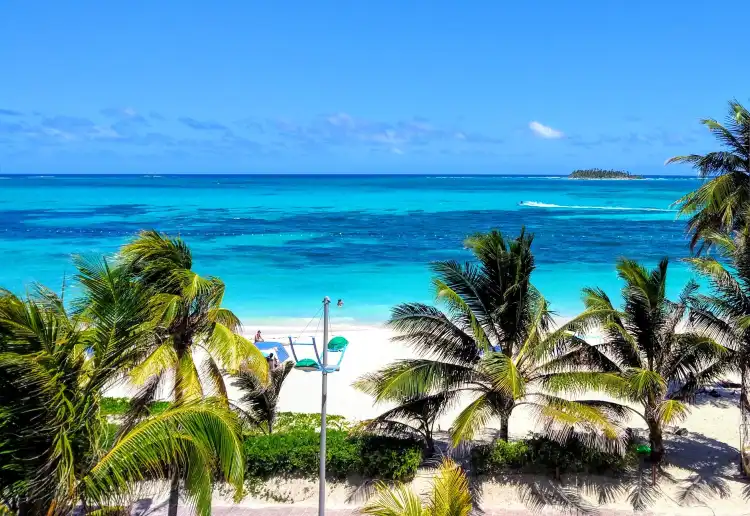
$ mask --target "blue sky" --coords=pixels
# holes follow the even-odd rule
[[[671,155],[709,150],[714,144],[697,122],[702,117],[721,118],[730,97],[750,104],[750,69],[740,21],[750,17],[750,2],[686,0],[472,2],[400,0],[369,2],[128,1],[7,2],[0,5],[0,171],[8,173],[511,173],[562,174],[579,167],[625,168],[638,173],[690,173],[689,169],[662,166]]]

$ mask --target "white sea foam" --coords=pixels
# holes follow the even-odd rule
[[[573,205],[562,205],[532,201],[521,201],[519,205],[528,207],[558,209],[568,209],[591,210],[603,210],[626,211],[637,211],[660,212],[675,212],[676,210],[658,208],[642,207],[603,206]]]

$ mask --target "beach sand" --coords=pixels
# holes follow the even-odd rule
[[[719,389],[721,397],[701,395],[688,416],[679,426],[688,430],[688,436],[665,435],[669,459],[673,464],[666,469],[676,482],[662,481],[661,486],[662,493],[646,514],[737,515],[750,513],[742,492],[747,486],[738,471],[740,415],[737,390]],[[342,335],[350,341],[340,372],[329,375],[328,413],[341,415],[355,422],[376,416],[388,407],[374,406],[370,397],[355,390],[351,384],[363,374],[374,371],[394,360],[415,356],[407,347],[391,341],[392,334],[389,330],[375,326],[359,326],[333,318],[331,336]],[[300,507],[317,506],[317,482],[302,480],[275,480],[265,483],[261,490],[264,494],[246,497],[238,506],[252,508],[278,506],[271,499],[281,499]],[[280,395],[279,410],[286,411],[319,413],[320,409],[321,374],[293,370],[286,381]],[[482,484],[481,495],[484,510],[501,509],[524,512],[525,506],[515,485],[487,481]],[[361,505],[372,491],[372,485],[333,484],[328,486],[328,508],[333,509],[350,509]],[[316,336],[322,343],[322,332],[295,326],[246,327],[249,337],[261,328],[266,341],[288,341],[288,336]],[[529,412],[520,407],[513,412],[510,423],[511,438],[522,438],[535,429],[534,419]],[[623,490],[599,507],[603,514],[625,514],[633,511]],[[689,479],[696,484],[696,497],[679,504],[679,497]],[[413,484],[417,490],[424,490],[430,478],[430,470],[423,470]],[[438,424],[440,430],[446,431],[459,408],[441,419]],[[523,476],[513,476],[513,483],[529,484],[541,480]],[[216,507],[233,506],[232,500],[216,495]],[[121,386],[108,393],[112,395],[128,395],[133,391]],[[636,417],[628,425],[635,428],[645,428],[643,421]],[[491,437],[499,422],[490,422],[486,435]],[[238,399],[238,392],[229,384],[229,398]],[[581,476],[578,483],[591,482],[591,477]],[[576,478],[568,478],[567,482],[575,486]],[[591,494],[586,497],[596,503],[597,497]]]

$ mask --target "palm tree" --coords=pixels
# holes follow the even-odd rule
[[[236,376],[232,385],[241,391],[243,396],[238,400],[241,404],[233,406],[242,420],[264,433],[269,434],[273,433],[277,412],[277,408],[280,391],[285,380],[293,368],[294,362],[288,361],[269,371],[269,384],[264,384],[253,371],[241,370]]]
[[[641,406],[641,410],[630,409],[644,420],[648,428],[652,462],[659,464],[664,456],[663,427],[684,417],[688,410],[685,401],[690,401],[699,388],[718,377],[725,366],[728,350],[706,335],[692,331],[680,331],[680,327],[685,321],[689,302],[695,294],[698,285],[692,282],[685,287],[676,303],[666,298],[668,260],[664,258],[652,271],[632,260],[622,259],[617,262],[617,274],[625,284],[622,290],[623,309],[616,309],[607,295],[600,289],[584,289],[584,301],[587,311],[582,315],[601,326],[605,342],[595,347],[601,356],[599,367],[608,372],[609,380],[599,384],[606,392],[621,399]]]
[[[151,331],[140,324],[140,305],[124,291],[110,312],[98,311],[95,327],[89,319],[68,315],[59,298],[46,289],[40,289],[36,295],[23,300],[6,291],[0,295],[0,437],[0,455],[4,456],[0,470],[0,504],[20,515],[35,514],[62,515],[71,513],[77,504],[86,512],[127,505],[144,482],[160,478],[171,468],[178,467],[186,472],[185,491],[190,504],[195,505],[199,514],[210,514],[212,472],[217,471],[237,489],[242,487],[243,471],[242,445],[237,436],[235,417],[222,406],[207,402],[185,404],[144,420],[116,438],[100,411],[102,391],[142,356],[149,340],[142,335]]]
[[[361,512],[368,515],[377,516],[468,516],[471,512],[473,507],[472,498],[467,478],[463,470],[450,460],[444,460],[440,466],[437,473],[433,479],[427,502],[423,503],[419,496],[405,485],[400,484],[392,488],[384,484],[378,484],[376,496],[364,506]]]
[[[434,428],[440,416],[446,413],[455,403],[455,396],[451,397],[451,393],[439,393],[432,395],[420,395],[408,398],[394,399],[396,406],[373,419],[363,421],[359,428],[360,430],[368,433],[400,438],[411,438],[423,441],[426,454],[431,457],[435,452]]]
[[[572,401],[564,397],[565,391],[597,383],[602,358],[596,349],[577,336],[581,320],[576,319],[555,330],[551,329],[551,314],[547,302],[529,282],[534,263],[530,248],[532,237],[524,233],[508,243],[499,232],[494,231],[488,234],[473,236],[467,243],[479,263],[438,262],[432,266],[437,299],[446,304],[447,314],[436,307],[418,303],[404,304],[394,308],[388,325],[399,334],[393,339],[411,346],[422,358],[400,360],[375,373],[366,375],[356,382],[356,387],[381,401],[403,403],[379,418],[390,419],[392,415],[404,416],[410,409],[403,404],[425,403],[432,396],[441,396],[444,403],[454,403],[463,394],[471,397],[471,401],[456,418],[451,430],[454,445],[471,438],[493,418],[501,420],[500,439],[508,440],[510,415],[517,406],[527,405],[533,408],[552,436],[564,439],[575,429],[603,430],[608,438],[615,438],[620,432],[610,420],[624,412],[617,404],[593,400]]]
[[[725,149],[711,152],[704,155],[694,154],[672,157],[667,163],[687,163],[694,167],[705,182],[696,190],[686,195],[677,201],[681,214],[690,216],[688,223],[688,231],[692,234],[691,247],[702,241],[704,245],[711,245],[705,238],[707,233],[732,231],[740,228],[747,224],[750,211],[750,112],[734,99],[730,103],[726,120],[723,125],[713,119],[705,119],[701,121]]]
[[[750,328],[746,323],[750,318],[750,228],[746,227],[732,235],[715,233],[709,235],[712,241],[721,253],[723,259],[719,260],[713,257],[699,257],[688,259],[695,271],[708,280],[713,294],[694,297],[691,309],[691,320],[696,327],[731,350],[727,359],[728,367],[739,372],[741,379],[740,407],[744,429],[750,422]]]
[[[156,331],[155,343],[149,355],[131,371],[131,380],[143,388],[134,406],[141,409],[154,398],[159,386],[171,376],[175,403],[180,404],[201,399],[207,391],[228,406],[227,392],[221,371],[238,372],[241,367],[257,376],[261,382],[267,382],[268,370],[266,360],[254,344],[240,334],[241,324],[236,315],[222,306],[225,287],[220,279],[213,277],[202,277],[192,270],[192,254],[184,241],[151,230],[141,232],[137,238],[122,247],[120,254],[122,266],[129,276],[147,292],[152,320]],[[172,480],[168,516],[176,516],[179,497],[180,472],[175,470]],[[200,375],[196,360],[198,352],[204,356]]]

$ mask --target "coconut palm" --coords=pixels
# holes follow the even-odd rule
[[[161,478],[171,468],[177,467],[186,472],[185,492],[188,501],[201,514],[210,514],[212,472],[216,471],[237,488],[242,486],[243,468],[242,448],[236,432],[236,419],[223,406],[207,402],[186,404],[148,418],[116,437],[100,411],[102,390],[120,378],[122,372],[140,359],[148,342],[141,333],[150,331],[138,324],[140,307],[127,298],[121,298],[111,313],[99,312],[96,327],[90,321],[67,314],[60,299],[42,288],[39,293],[27,299],[21,299],[6,291],[0,295],[0,440],[0,453],[3,457],[0,473],[0,503],[16,514],[69,515],[77,504],[87,513],[98,508],[125,507],[145,482]]]
[[[243,393],[239,400],[239,404],[233,406],[243,421],[264,433],[269,434],[273,433],[276,418],[279,395],[284,382],[294,366],[294,362],[288,361],[269,371],[269,380],[267,384],[261,381],[254,372],[242,370],[236,375],[232,385]]]
[[[601,328],[605,341],[595,347],[601,356],[599,366],[611,376],[610,381],[599,383],[604,390],[620,399],[640,406],[640,410],[630,409],[643,419],[648,427],[652,462],[660,463],[664,455],[663,430],[665,425],[681,420],[689,412],[685,401],[690,401],[699,388],[716,379],[725,366],[729,351],[707,335],[693,331],[679,331],[686,320],[688,303],[695,294],[697,285],[692,281],[683,289],[678,301],[670,301],[666,296],[668,261],[665,257],[652,271],[634,261],[622,258],[617,264],[617,274],[625,284],[622,290],[623,304],[621,309],[615,308],[609,297],[600,289],[584,288],[584,303],[590,316]]]
[[[711,245],[705,238],[707,233],[724,232],[738,229],[747,224],[750,211],[750,112],[734,99],[730,103],[726,119],[724,125],[713,119],[700,120],[724,148],[704,155],[694,154],[672,157],[667,163],[687,163],[694,167],[705,181],[698,189],[686,195],[677,201],[681,214],[690,216],[688,223],[688,230],[692,235],[691,246],[701,243]]]
[[[750,367],[750,327],[747,323],[750,318],[750,229],[746,227],[732,235],[716,233],[710,235],[711,240],[722,254],[722,261],[712,257],[697,257],[689,260],[695,271],[707,279],[712,291],[711,295],[694,296],[690,318],[695,326],[731,350],[727,360],[731,369],[739,372],[741,380],[740,407],[744,426],[750,423],[750,401],[749,397]]]
[[[225,287],[220,279],[213,277],[202,277],[192,270],[192,254],[184,241],[151,230],[141,232],[137,238],[122,247],[120,251],[121,265],[130,277],[146,291],[149,297],[149,306],[156,336],[154,345],[149,355],[131,371],[131,381],[143,387],[134,406],[142,408],[153,399],[159,386],[169,380],[172,386],[174,399],[177,404],[198,400],[208,393],[228,404],[226,388],[221,371],[236,372],[242,368],[257,375],[261,382],[267,382],[268,370],[266,360],[254,344],[240,334],[241,324],[236,315],[222,306]],[[172,478],[169,508],[169,516],[176,516],[179,494],[180,476],[177,471]],[[203,354],[201,374],[196,360]]]
[[[456,400],[452,393],[441,393],[431,395],[420,395],[412,397],[392,400],[396,406],[373,419],[363,421],[359,428],[364,432],[391,437],[416,439],[424,442],[425,452],[431,457],[435,452],[434,428],[440,416],[446,413],[454,404]]]
[[[471,512],[473,507],[471,494],[467,478],[462,469],[450,460],[444,460],[433,478],[427,499],[424,503],[417,494],[402,483],[392,488],[385,484],[377,484],[377,494],[360,510],[364,514],[375,516],[468,516]]]
[[[479,263],[439,262],[433,265],[436,298],[446,306],[446,312],[436,307],[418,303],[400,305],[394,308],[388,325],[397,333],[395,340],[410,346],[423,357],[398,361],[377,372],[364,376],[355,384],[357,388],[374,396],[377,402],[414,404],[440,395],[446,403],[454,403],[462,394],[472,399],[454,421],[451,431],[454,445],[471,438],[492,419],[500,419],[500,439],[508,440],[510,415],[517,406],[526,405],[534,410],[551,436],[564,439],[575,429],[603,430],[610,439],[616,437],[620,430],[609,420],[623,413],[617,404],[593,400],[571,401],[564,396],[565,391],[577,388],[581,382],[587,386],[598,381],[600,354],[575,334],[582,329],[578,318],[552,331],[549,305],[529,281],[534,262],[530,249],[532,237],[522,231],[519,237],[509,242],[497,231],[484,235],[476,235],[467,242]],[[408,407],[398,406],[398,415],[403,416]],[[388,419],[396,412],[390,411],[381,417]]]

